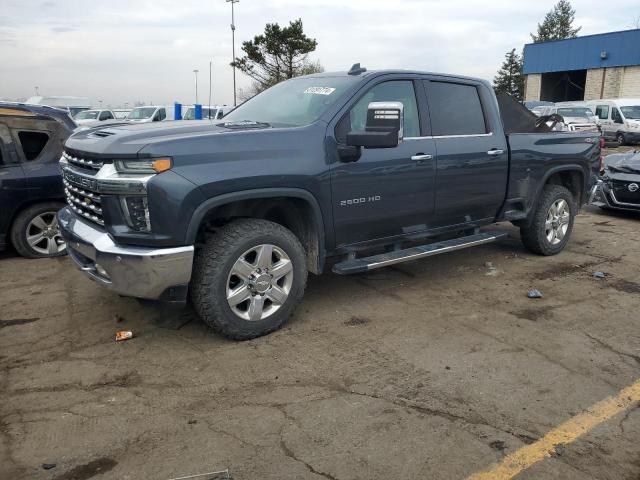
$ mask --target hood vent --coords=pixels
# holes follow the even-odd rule
[[[97,131],[92,133],[91,135],[93,136],[102,138],[110,136],[115,134],[115,132],[113,132],[101,130],[102,131]]]

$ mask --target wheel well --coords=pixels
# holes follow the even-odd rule
[[[568,189],[572,194],[578,205],[582,205],[582,198],[584,185],[584,181],[582,173],[578,171],[572,170],[570,171],[562,171],[554,173],[547,179],[546,184],[561,185]]]
[[[209,211],[200,224],[196,239],[196,245],[204,242],[208,233],[212,233],[218,228],[237,218],[257,218],[271,221],[279,224],[290,230],[299,240],[306,252],[308,270],[316,274],[321,273],[319,234],[317,224],[314,220],[314,211],[311,205],[304,199],[287,197],[266,198],[243,200],[222,205]]]
[[[19,214],[28,208],[43,203],[60,203],[63,208],[66,204],[64,198],[45,198],[43,199],[34,199],[28,200],[20,204],[18,208],[15,209],[11,215],[10,220],[8,224],[7,231],[10,232],[16,219]]]

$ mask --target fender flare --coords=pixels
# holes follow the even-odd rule
[[[536,195],[531,205],[531,209],[536,205],[539,198],[544,187],[551,176],[557,173],[566,171],[579,172],[582,178],[583,182],[582,188],[581,197],[584,197],[585,192],[588,191],[589,186],[588,183],[588,179],[584,169],[580,164],[574,163],[575,164],[562,165],[554,167],[549,169],[542,178],[540,182],[536,191]]]
[[[187,244],[194,244],[201,223],[206,216],[212,209],[231,203],[238,201],[256,199],[263,199],[277,197],[282,197],[297,198],[305,200],[311,206],[313,214],[313,218],[318,234],[318,270],[322,271],[326,255],[325,248],[325,226],[321,210],[318,202],[314,196],[308,191],[300,188],[292,188],[279,187],[275,188],[268,188],[245,190],[219,195],[206,200],[196,208],[189,222],[185,240]]]

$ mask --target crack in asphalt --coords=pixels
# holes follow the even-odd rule
[[[636,362],[640,364],[640,355],[631,354],[626,352],[621,351],[615,348],[609,344],[598,338],[590,334],[585,332],[585,335],[593,341],[607,350],[620,356],[632,359]]]

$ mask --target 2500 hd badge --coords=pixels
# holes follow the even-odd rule
[[[355,198],[354,199],[342,200],[340,202],[340,206],[348,206],[367,203],[372,202],[380,201],[382,196],[378,195],[374,195],[374,196]]]

